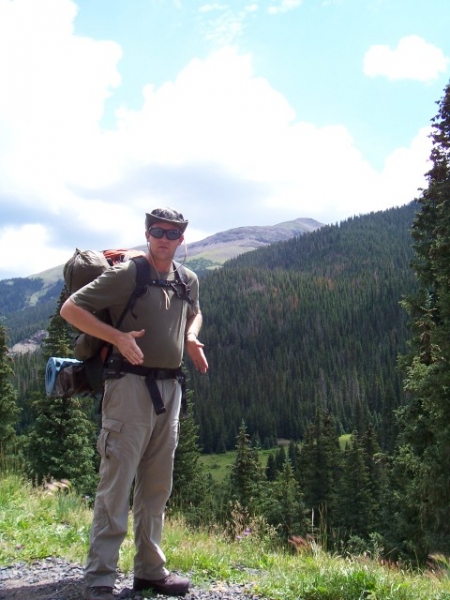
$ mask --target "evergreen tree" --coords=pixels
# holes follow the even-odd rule
[[[299,449],[296,443],[292,439],[289,444],[288,451],[288,457],[293,469],[294,476],[298,479],[299,477],[299,453],[300,455]]]
[[[275,456],[276,466],[278,471],[280,472],[283,470],[287,457],[285,448],[282,444],[278,449]]]
[[[306,535],[307,529],[306,510],[303,502],[303,498],[298,481],[294,478],[294,472],[290,461],[286,460],[283,466],[282,470],[277,479],[270,487],[271,492],[270,497],[267,503],[267,511],[266,516],[268,523],[276,527],[283,541],[287,542],[291,536],[302,536]]]
[[[48,479],[61,480],[68,479],[77,492],[90,495],[94,493],[96,484],[95,441],[95,426],[88,416],[92,409],[92,400],[78,397],[65,399],[45,396],[35,393],[31,405],[36,417],[29,430],[27,440],[27,450],[30,476],[38,483]],[[71,337],[69,328],[59,314],[59,310],[65,298],[65,294],[63,290],[58,304],[56,313],[51,319],[48,337],[44,343],[42,355],[44,364],[41,370],[41,381],[44,382],[45,364],[50,356],[71,357]]]
[[[335,524],[345,532],[342,537],[358,536],[368,540],[374,513],[374,504],[371,494],[370,481],[365,452],[360,439],[354,431],[351,442],[344,451],[343,474],[339,482],[338,491],[338,509]]]
[[[175,456],[173,478],[173,489],[168,505],[169,509],[181,511],[189,523],[197,525],[201,523],[206,524],[211,517],[213,503],[212,498],[212,492],[207,485],[207,478],[203,473],[199,462],[200,456],[198,441],[198,426],[195,422],[193,414],[192,392],[188,391],[188,412],[186,417],[180,420],[180,436]]]
[[[268,481],[274,481],[277,477],[277,467],[275,458],[273,452],[270,452],[268,456],[266,467],[266,477]]]
[[[368,518],[367,528],[370,533],[388,531],[390,527],[388,506],[390,506],[391,496],[388,459],[386,455],[382,453],[373,429],[370,425],[367,430],[361,438],[361,444],[368,477],[368,489],[370,498],[371,512]]]
[[[409,297],[404,304],[409,316],[412,333],[409,354],[402,359],[406,367],[405,388],[408,394],[407,404],[399,411],[399,448],[395,465],[398,483],[398,512],[399,534],[408,531],[409,543],[405,547],[421,559],[425,559],[430,550],[450,552],[450,488],[448,480],[450,425],[450,269],[450,84],[442,99],[438,102],[439,110],[432,122],[432,145],[431,159],[432,167],[427,174],[428,185],[419,198],[419,211],[414,222],[412,232],[415,256],[412,264],[419,286],[417,294]]]
[[[67,292],[65,286],[61,292],[59,300],[56,307],[56,311],[51,318],[47,331],[48,335],[44,341],[42,346],[42,350],[44,365],[51,356],[68,357],[73,356],[72,345],[74,335],[74,331],[60,315],[59,313],[62,306],[67,297]]]
[[[7,456],[10,449],[15,438],[15,429],[19,416],[19,409],[17,405],[17,394],[12,383],[13,374],[12,360],[8,353],[6,327],[0,322],[0,458]]]
[[[232,503],[241,507],[245,514],[249,516],[261,513],[263,494],[263,487],[266,481],[263,469],[259,459],[258,449],[252,448],[249,436],[246,430],[246,426],[243,421],[237,438],[236,451],[236,457],[232,469],[230,477],[230,490]]]
[[[43,389],[42,372],[42,353],[40,348],[34,351],[21,354],[14,355],[14,379],[13,383],[14,387],[17,391],[17,400],[19,408],[21,412],[17,432],[21,434],[29,427],[34,417],[33,417],[28,401],[32,393]]]
[[[94,435],[93,431],[94,427],[87,417],[83,399],[77,398],[55,398],[49,399],[37,395],[32,405],[37,414],[36,420],[30,430],[27,441],[27,451],[30,477],[39,484],[46,480],[69,480],[75,490],[81,494],[90,495],[94,493],[96,484],[93,439]]]
[[[314,424],[309,427],[300,451],[299,460],[300,485],[303,492],[307,509],[311,511],[314,526],[324,529],[330,529],[334,521],[337,499],[337,483],[339,478],[341,463],[341,455],[336,430],[329,414],[318,408],[316,414]]]

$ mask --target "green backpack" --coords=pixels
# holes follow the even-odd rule
[[[115,250],[95,251],[91,250],[81,251],[78,248],[64,266],[63,271],[65,286],[69,295],[91,282],[110,267],[132,259],[136,265],[136,285],[115,326],[120,327],[125,315],[134,308],[137,299],[143,295],[149,285],[171,288],[179,298],[193,305],[186,271],[182,265],[175,263],[177,279],[173,281],[151,278],[150,266],[143,252],[132,250]],[[103,369],[112,349],[111,345],[88,334],[79,332],[74,341],[73,352],[75,359],[51,357],[46,364],[45,383],[47,395],[66,398],[76,395],[87,395],[100,396],[103,391]],[[109,312],[106,310],[96,314],[98,318],[112,324]]]

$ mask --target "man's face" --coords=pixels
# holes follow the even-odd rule
[[[146,237],[149,243],[152,255],[156,258],[163,260],[166,259],[172,259],[178,247],[184,241],[184,236],[179,228],[175,225],[163,222],[157,222],[148,229],[146,233]],[[171,238],[178,234],[170,232],[178,232],[181,237],[174,239],[168,239],[166,231]]]

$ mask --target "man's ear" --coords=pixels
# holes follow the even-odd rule
[[[184,235],[182,234],[179,239],[178,242],[178,246],[182,244],[181,243],[184,241]]]

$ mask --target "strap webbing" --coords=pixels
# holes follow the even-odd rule
[[[157,415],[164,413],[166,411],[157,383],[157,379],[177,379],[181,386],[182,394],[181,402],[183,416],[186,416],[187,410],[186,379],[181,367],[176,369],[169,369],[153,368],[137,365],[132,365],[120,356],[111,356],[107,361],[106,367],[103,375],[104,379],[115,378],[119,378],[125,373],[129,373],[145,377],[145,382]]]

